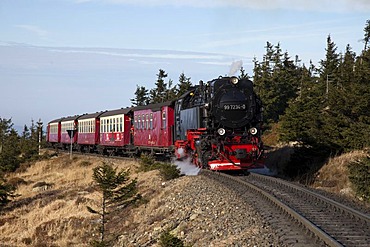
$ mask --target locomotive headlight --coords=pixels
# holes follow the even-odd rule
[[[237,77],[232,77],[230,80],[232,84],[236,85],[238,82],[239,81]]]
[[[217,131],[220,136],[221,134],[221,136],[225,134],[226,132],[224,128],[219,128]]]
[[[254,127],[249,130],[249,131],[252,135],[256,135],[258,131],[257,128]]]

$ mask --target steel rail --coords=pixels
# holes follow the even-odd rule
[[[234,181],[235,182],[241,184],[258,193],[271,203],[288,215],[294,220],[304,227],[316,236],[327,245],[331,247],[342,247],[344,246],[319,228],[317,226],[290,207],[279,200],[274,196],[266,192],[254,185],[246,181],[243,181],[235,177],[222,173],[217,173],[218,176],[221,176]],[[214,172],[206,170],[202,170],[203,173],[208,173],[211,177],[215,176]]]

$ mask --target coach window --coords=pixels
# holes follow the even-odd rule
[[[153,129],[153,113],[150,113],[150,129]]]
[[[166,128],[166,113],[164,110],[162,113],[162,128]]]

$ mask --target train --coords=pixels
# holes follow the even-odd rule
[[[48,122],[46,141],[50,147],[62,149],[72,149],[88,153],[96,153],[108,155],[137,156],[143,154],[154,155],[160,157],[183,159],[189,159],[196,167],[218,171],[243,171],[264,166],[264,149],[261,137],[262,121],[262,102],[253,89],[253,83],[249,79],[235,77],[221,76],[205,83],[201,80],[198,85],[190,87],[186,93],[175,99],[161,103],[110,110],[93,113],[63,117]]]

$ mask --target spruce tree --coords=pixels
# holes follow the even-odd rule
[[[130,181],[129,175],[129,171],[117,171],[117,168],[113,168],[112,164],[103,162],[103,164],[93,169],[93,178],[97,185],[98,190],[102,193],[101,209],[94,209],[90,207],[87,207],[88,211],[92,213],[100,215],[101,219],[100,236],[101,234],[100,241],[92,242],[96,246],[109,246],[109,240],[107,240],[108,235],[106,229],[106,224],[108,223],[110,214],[117,211],[118,209],[121,210],[132,204],[140,199],[141,195],[137,193],[137,180],[135,179]]]
[[[369,46],[368,48],[368,45],[370,41],[370,19],[366,21],[366,25],[364,29],[364,40],[363,38],[364,46],[364,51],[368,50]]]
[[[160,69],[159,68],[159,72],[157,75],[157,81],[155,84],[155,88],[151,89],[150,92],[150,103],[161,103],[165,101],[166,101],[167,87],[167,85],[164,80],[168,75],[167,74],[164,70]]]
[[[3,176],[2,172],[0,170],[0,209],[5,206],[9,201],[10,203],[10,198],[14,197],[15,196],[14,194],[15,188],[11,185],[6,183],[6,181]]]
[[[182,72],[179,77],[179,88],[177,94],[177,96],[180,96],[187,92],[192,85],[190,77],[186,77],[184,73],[185,72]]]
[[[13,128],[13,124],[10,119],[4,119],[0,118],[0,171],[6,172],[10,172],[14,171],[18,168],[20,164],[20,160],[19,156],[21,153],[19,143],[19,137],[17,133]]]
[[[132,106],[140,106],[147,105],[149,102],[148,90],[143,86],[141,86],[137,85],[137,88],[135,92],[135,98],[130,99]]]

